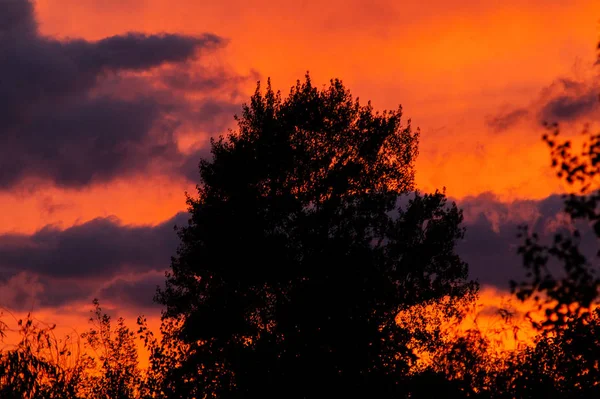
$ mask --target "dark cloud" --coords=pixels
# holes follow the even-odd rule
[[[521,257],[516,252],[523,241],[517,237],[519,225],[527,224],[534,231],[538,233],[543,243],[550,244],[555,234],[559,232],[565,233],[573,225],[563,212],[563,200],[561,196],[554,195],[542,200],[522,200],[509,203],[500,202],[488,193],[475,197],[465,198],[456,204],[464,210],[466,231],[465,238],[458,246],[458,251],[462,258],[469,263],[471,277],[483,284],[495,286],[502,289],[508,288],[510,280],[523,280],[525,274]],[[596,238],[592,231],[584,226],[578,226],[582,232],[581,248],[586,255],[593,256],[597,247]]]
[[[169,62],[179,62],[187,60],[194,56],[198,49],[209,49],[223,45],[223,39],[215,35],[207,34],[200,37],[183,36],[173,34],[147,35],[139,33],[129,33],[124,35],[109,37],[96,42],[90,42],[83,40],[67,42],[59,42],[62,46],[67,57],[72,59],[80,71],[96,73],[105,70],[142,70],[154,67]]]
[[[0,235],[0,271],[7,276],[21,272],[28,272],[52,278],[96,278],[109,279],[125,271],[141,272],[166,269],[169,264],[170,256],[174,255],[178,242],[176,234],[173,230],[174,225],[184,225],[189,217],[186,213],[180,213],[172,219],[157,226],[123,226],[115,218],[99,218],[61,231],[49,225],[30,236],[20,235]]]
[[[189,217],[188,213],[181,213],[158,226],[127,226],[112,218],[101,218],[60,231],[51,225],[31,235],[4,234],[0,236],[0,294],[0,304],[7,303],[18,309],[28,306],[55,307],[75,301],[87,301],[95,297],[133,307],[151,307],[156,286],[164,283],[163,271],[168,268],[170,257],[174,255],[179,241],[173,229],[174,225],[185,226]],[[465,239],[458,243],[458,252],[469,264],[471,277],[483,284],[506,290],[510,281],[523,279],[522,259],[516,252],[522,240],[517,237],[518,225],[527,224],[540,235],[542,242],[550,243],[555,233],[567,231],[572,224],[563,212],[563,198],[555,194],[542,200],[522,200],[506,203],[499,201],[491,193],[461,199],[457,204],[464,211],[466,232]],[[578,226],[583,233],[581,245],[585,254],[592,256],[597,248],[596,238],[589,228]],[[408,201],[409,195],[401,201]]]
[[[35,35],[37,31],[37,25],[33,17],[34,13],[33,5],[30,1],[12,0],[3,1],[2,8],[2,13],[0,13],[0,40],[5,38],[10,35],[16,35],[24,37],[27,37]]]
[[[97,98],[78,103],[64,104],[58,107],[48,106],[37,114],[28,124],[28,129],[20,130],[18,137],[4,137],[5,150],[0,158],[0,168],[3,172],[0,185],[9,186],[29,175],[49,179],[62,186],[80,186],[95,181],[106,181],[117,175],[123,175],[138,168],[153,159],[173,157],[178,152],[168,125],[162,132],[168,134],[164,141],[155,136],[161,131],[157,129],[163,121],[161,106],[150,98],[141,98],[130,102],[117,99]]]
[[[41,308],[54,308],[71,304],[75,301],[82,301],[90,303],[97,293],[97,286],[102,283],[96,280],[74,279],[67,279],[53,278],[25,271],[14,274],[4,275],[0,280],[0,306],[11,310],[20,311],[30,311]]]
[[[525,109],[518,109],[506,113],[495,115],[497,116],[491,116],[486,119],[486,123],[490,128],[496,132],[501,132],[506,130],[512,127],[518,123],[526,117],[530,113]]]
[[[77,301],[91,301],[94,297],[120,304],[125,307],[154,307],[152,299],[157,287],[164,284],[164,271],[169,267],[170,257],[174,255],[179,241],[173,226],[185,226],[190,214],[180,213],[167,221],[155,226],[124,226],[115,218],[99,218],[61,231],[53,226],[48,226],[31,235],[8,234],[0,235],[0,305],[15,310],[58,307]]]
[[[124,307],[132,307],[137,309],[141,308],[160,307],[153,300],[157,287],[164,287],[165,279],[164,273],[151,273],[132,280],[118,279],[99,291],[97,297],[101,302],[105,301],[109,301],[120,304]]]
[[[501,132],[511,128],[523,121],[530,120],[537,124],[571,122],[577,121],[586,122],[599,115],[600,107],[600,81],[597,76],[582,80],[576,80],[565,78],[559,78],[543,89],[528,107],[520,107],[486,117],[486,125],[495,132]]]
[[[584,116],[588,116],[598,108],[600,88],[595,86],[588,92],[578,95],[562,95],[552,99],[548,103],[544,105],[540,112],[540,120],[551,123],[558,122],[572,121]]]
[[[163,164],[178,173],[186,159],[177,149],[175,133],[184,123],[196,123],[194,127],[214,135],[215,126],[223,127],[224,112],[230,114],[237,99],[230,98],[226,101],[190,100],[183,94],[175,94],[175,87],[183,91],[188,84],[194,90],[215,90],[219,87],[229,94],[247,79],[221,70],[216,73],[207,68],[192,72],[195,59],[224,45],[225,41],[216,35],[208,34],[193,36],[170,34],[147,35],[139,33],[129,33],[92,41],[80,39],[58,40],[43,36],[38,31],[32,4],[29,0],[10,0],[3,2],[0,23],[0,189],[10,187],[28,177],[45,179],[61,186],[76,187],[133,173],[143,172],[156,163]]]
[[[18,311],[27,310],[31,310],[39,306],[38,298],[44,294],[44,286],[37,275],[29,273],[19,273],[8,278],[0,279],[0,307]]]
[[[195,151],[186,158],[185,162],[181,164],[180,173],[185,176],[189,180],[194,181],[199,179],[199,167],[200,159],[212,159],[212,155],[208,146],[205,146]]]
[[[164,272],[157,271],[128,274],[126,278],[122,277],[107,279],[99,277],[94,279],[84,278],[57,278],[45,276],[30,272],[23,272],[0,279],[0,307],[16,311],[31,311],[42,308],[58,308],[75,303],[84,303],[91,304],[93,299],[99,299],[101,303],[109,303],[118,306],[123,309],[147,309],[160,307],[153,300],[157,287],[164,287],[165,277]]]
[[[72,278],[63,279],[57,278],[50,278],[46,276],[42,276],[35,274],[38,283],[42,288],[33,298],[30,302],[35,302],[37,307],[46,308],[55,308],[72,304],[75,302],[82,302],[91,303],[92,300],[97,297],[98,286],[102,284],[102,280],[96,280]],[[16,306],[20,306],[17,302]]]

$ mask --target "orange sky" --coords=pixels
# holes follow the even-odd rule
[[[209,60],[246,75],[254,70],[264,77],[271,76],[276,87],[287,88],[308,69],[316,82],[326,83],[329,77],[341,77],[356,96],[373,101],[376,108],[392,108],[401,102],[406,114],[422,131],[417,171],[417,184],[424,190],[446,187],[450,196],[457,198],[489,191],[504,199],[544,197],[561,189],[548,168],[548,153],[539,139],[541,132],[536,123],[525,122],[499,135],[486,127],[486,118],[511,108],[531,106],[542,90],[558,77],[589,76],[599,29],[600,3],[593,1],[494,1],[481,3],[476,1],[376,1],[372,7],[361,1],[333,1],[323,5],[316,1],[280,2],[205,2],[181,0],[176,3],[162,0],[97,1],[89,0],[37,0],[38,19],[42,33],[58,37],[80,37],[96,39],[128,31],[197,33],[212,32],[229,39],[227,47]],[[193,190],[193,183],[154,176],[135,176],[118,181],[76,190],[59,189],[42,184],[31,194],[31,183],[10,192],[0,192],[0,206],[14,211],[3,217],[0,232],[31,232],[49,223],[57,223],[65,227],[100,216],[115,215],[126,223],[158,223],[184,208],[183,190]],[[255,85],[250,79],[243,87],[249,94]]]
[[[212,2],[193,0],[35,0],[40,32],[58,38],[81,37],[94,40],[129,31],[197,34],[208,31],[229,39],[226,47],[202,60],[244,76],[271,76],[275,87],[287,89],[309,69],[314,81],[325,84],[329,78],[340,77],[357,97],[372,100],[376,109],[395,108],[399,103],[422,133],[417,170],[417,185],[426,191],[446,186],[448,195],[457,199],[489,192],[504,202],[520,198],[541,199],[562,189],[549,168],[548,152],[540,140],[542,132],[535,118],[522,120],[502,132],[493,131],[486,122],[492,117],[518,109],[537,110],[542,90],[561,77],[586,82],[595,79],[595,49],[599,35],[600,3],[596,0],[567,1],[555,0],[495,0],[417,1],[301,0],[289,2],[225,0]],[[26,181],[9,190],[0,191],[0,208],[11,211],[2,213],[0,233],[31,233],[50,223],[65,228],[97,218],[114,215],[125,224],[156,224],[185,209],[184,190],[194,191],[194,182],[157,173],[125,177],[109,182],[76,189],[59,188],[45,182]],[[206,144],[206,132],[191,130],[182,136],[180,146],[200,146]],[[254,79],[247,79],[240,89],[245,98],[254,90]]]

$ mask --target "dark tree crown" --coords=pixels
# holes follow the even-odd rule
[[[374,112],[371,104],[361,105],[337,79],[321,90],[313,86],[308,74],[304,82],[298,81],[285,100],[268,85],[263,95],[259,86],[238,120],[238,129],[211,142],[212,158],[201,160],[198,198],[188,198],[190,223],[178,231],[182,242],[169,274],[166,289],[158,293],[158,300],[167,306],[164,316],[182,321],[176,337],[194,345],[195,363],[201,365],[201,378],[208,391],[229,397],[317,397],[325,393],[336,395],[383,390],[397,391],[399,378],[414,357],[406,345],[412,337],[395,322],[400,309],[448,297],[445,314],[449,317],[458,315],[458,301],[476,290],[474,284],[467,282],[467,266],[454,252],[455,241],[463,236],[461,212],[440,193],[424,196],[417,193],[405,208],[398,207],[400,198],[414,189],[414,161],[417,154],[418,133],[401,123],[402,110]]]

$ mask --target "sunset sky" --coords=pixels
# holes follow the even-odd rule
[[[159,314],[151,298],[178,243],[172,225],[186,223],[184,191],[195,192],[197,161],[207,153],[208,138],[233,128],[233,118],[260,80],[272,79],[273,86],[285,92],[309,70],[314,83],[321,85],[338,76],[361,101],[371,100],[376,110],[403,107],[405,118],[421,129],[420,153],[417,163],[417,187],[424,192],[443,188],[464,210],[467,235],[459,249],[489,298],[497,296],[520,271],[515,227],[526,222],[548,236],[562,224],[560,193],[565,190],[549,167],[549,154],[541,139],[543,121],[560,122],[566,136],[578,134],[586,123],[597,121],[599,85],[596,47],[600,34],[600,3],[596,0],[443,0],[417,1],[379,0],[216,1],[180,0],[35,0],[33,9],[26,0],[0,0],[0,249],[0,305],[18,313],[33,310],[47,319],[60,320],[85,314],[95,296],[108,308],[124,315]]]

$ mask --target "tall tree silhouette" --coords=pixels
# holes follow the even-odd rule
[[[435,331],[406,329],[395,321],[399,311],[415,305],[438,304],[444,317],[459,317],[461,303],[476,292],[476,284],[467,280],[467,266],[455,253],[455,240],[462,238],[462,213],[439,192],[428,195],[415,194],[405,207],[399,205],[402,196],[414,190],[414,165],[419,134],[401,123],[402,109],[380,113],[354,99],[339,79],[320,89],[314,87],[308,75],[303,82],[298,81],[285,99],[268,84],[264,95],[259,86],[237,121],[238,129],[211,142],[212,159],[200,160],[200,181],[197,198],[188,197],[190,224],[178,230],[182,242],[168,274],[166,288],[158,293],[157,300],[166,306],[164,320],[178,327],[170,329],[170,339],[182,341],[189,348],[186,359],[170,371],[182,384],[218,397],[308,398],[321,397],[395,397],[404,390],[402,379],[415,356],[408,342],[415,339],[432,349],[436,344]]]

